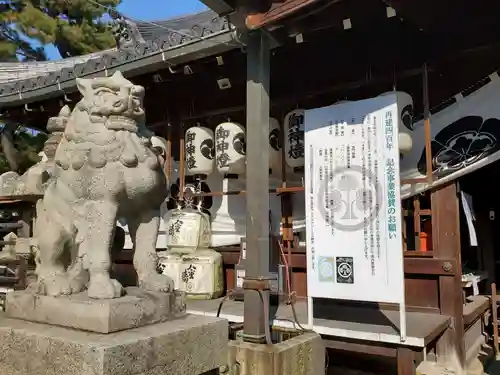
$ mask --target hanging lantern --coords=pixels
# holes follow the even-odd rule
[[[167,145],[167,141],[163,138],[155,135],[151,137],[151,145],[156,154],[163,158],[164,160],[166,159]]]
[[[406,132],[399,132],[398,136],[398,140],[399,152],[403,155],[407,154],[411,151],[412,147],[412,138],[410,134]]]
[[[391,94],[395,94],[397,98],[397,105],[400,116],[399,121],[400,125],[399,129],[400,131],[404,129],[403,126],[410,131],[414,131],[414,123],[413,119],[414,113],[413,101],[411,96],[408,93],[399,91],[391,91],[381,94],[380,96],[390,95]]]
[[[304,164],[304,118],[305,110],[301,109],[297,109],[288,113],[285,117],[284,123],[285,137],[285,155],[287,164],[293,168],[303,168]]]
[[[185,147],[186,175],[191,176],[200,176],[204,179],[213,172],[215,161],[214,138],[214,133],[211,129],[204,127],[192,127],[187,130],[185,136]]]
[[[227,175],[239,175],[244,174],[246,167],[246,154],[245,131],[243,126],[237,123],[229,122],[218,124],[215,131],[215,138],[216,146],[215,150],[217,170],[221,173]]]
[[[270,173],[277,175],[281,173],[282,147],[282,143],[280,127],[279,121],[271,117],[269,125],[269,165]]]

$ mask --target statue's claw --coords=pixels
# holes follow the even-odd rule
[[[143,279],[139,280],[139,286],[143,289],[148,291],[165,292],[170,292],[174,290],[174,283],[172,279],[166,275],[158,274],[154,273],[149,275]]]
[[[70,282],[72,293],[73,294],[79,293],[85,290],[87,283],[87,282],[85,279],[81,278],[72,278],[71,277]]]
[[[123,292],[123,288],[121,284],[117,281],[110,278],[108,274],[104,273],[98,274],[91,275],[88,290],[88,297],[95,299],[111,299],[121,297]]]
[[[37,293],[49,296],[57,297],[63,295],[68,295],[72,293],[72,289],[70,281],[65,275],[61,274],[56,274],[58,275],[53,275],[39,279],[38,284]]]

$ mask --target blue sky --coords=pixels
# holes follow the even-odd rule
[[[164,19],[183,15],[205,10],[206,8],[200,1],[196,0],[123,0],[118,10],[127,16],[134,19],[151,21]],[[47,46],[46,49],[47,56],[51,59],[60,59],[60,56],[57,50],[52,46]]]

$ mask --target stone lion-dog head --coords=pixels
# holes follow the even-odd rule
[[[153,169],[158,168],[158,160],[152,147],[151,140],[153,133],[148,130],[145,125],[145,112],[143,106],[143,102],[145,90],[142,86],[135,85],[124,77],[119,70],[110,77],[103,77],[92,79],[76,79],[77,87],[83,97],[76,105],[70,116],[56,161],[63,169],[68,169],[70,165],[75,169],[79,169],[88,161],[92,167],[101,168],[109,162],[118,161],[128,167],[135,167],[138,162],[145,162]]]

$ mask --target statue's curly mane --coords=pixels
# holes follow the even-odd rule
[[[93,80],[77,80],[77,85],[84,98],[75,107],[68,121],[63,137],[56,153],[56,163],[64,170],[71,168],[78,170],[86,164],[94,168],[101,168],[110,163],[119,162],[127,167],[135,167],[140,163],[145,163],[153,168],[157,166],[157,158],[153,151],[150,139],[153,134],[145,128],[143,104],[144,89],[139,86],[135,86],[118,72],[112,76]]]

